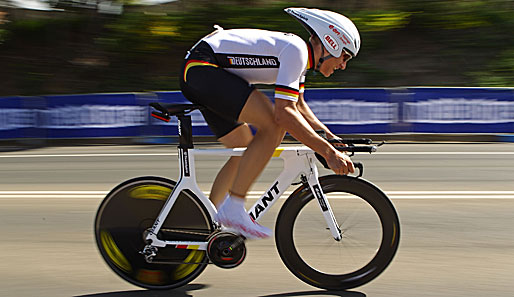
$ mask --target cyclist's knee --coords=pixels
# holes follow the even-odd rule
[[[268,139],[276,146],[279,146],[285,134],[285,130],[281,127],[274,121],[271,121],[263,125],[257,129],[258,134],[259,132],[265,134]]]
[[[253,137],[252,133],[247,123],[243,123],[243,124],[239,126],[227,134],[223,136],[218,139],[224,146],[228,148],[245,147],[252,141]]]
[[[240,115],[239,120],[249,123],[256,128],[257,132],[265,135],[270,141],[278,146],[285,135],[285,130],[275,121],[274,112],[274,107],[268,97],[258,90],[254,90],[249,97]]]

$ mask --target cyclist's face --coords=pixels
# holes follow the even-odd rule
[[[343,52],[339,58],[337,58],[333,57],[324,61],[321,65],[319,70],[325,77],[329,77],[333,74],[335,70],[339,70],[339,69],[343,70],[346,68],[347,62],[353,57],[344,51]]]

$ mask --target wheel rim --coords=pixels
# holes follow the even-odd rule
[[[369,182],[359,179],[340,176],[327,176],[319,179],[325,195],[329,197],[331,207],[337,220],[343,230],[345,238],[339,243],[334,240],[321,213],[319,205],[308,187],[302,186],[293,193],[283,206],[278,216],[275,239],[280,256],[288,269],[299,278],[307,283],[320,288],[334,290],[342,290],[356,287],[366,283],[377,277],[389,264],[392,260],[398,247],[400,231],[398,217],[393,206],[385,194]],[[347,206],[342,218],[338,200],[342,200]],[[344,249],[358,250],[359,254],[346,255]],[[308,208],[312,208],[317,218],[310,220]],[[319,222],[319,226],[315,232],[305,232],[306,228],[314,228]],[[365,225],[355,225],[359,221],[365,221]],[[358,249],[359,246],[366,246],[366,249]],[[353,215],[348,215],[349,211],[353,209]],[[361,198],[347,199],[352,196]],[[333,195],[338,192],[344,195]],[[309,236],[305,234],[315,234]],[[342,258],[339,253],[343,254]]]

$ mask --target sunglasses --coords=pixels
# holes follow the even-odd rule
[[[353,58],[353,56],[345,49],[343,49],[342,54],[344,57],[343,61],[346,62],[347,62]]]

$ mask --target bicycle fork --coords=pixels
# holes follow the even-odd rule
[[[322,188],[319,182],[319,175],[317,167],[315,163],[314,158],[309,158],[309,164],[311,169],[311,173],[308,177],[304,175],[301,176],[302,183],[308,185],[312,193],[316,199],[321,210],[328,227],[333,237],[336,241],[340,241],[342,238],[341,231],[332,210],[327,197],[323,192]]]

